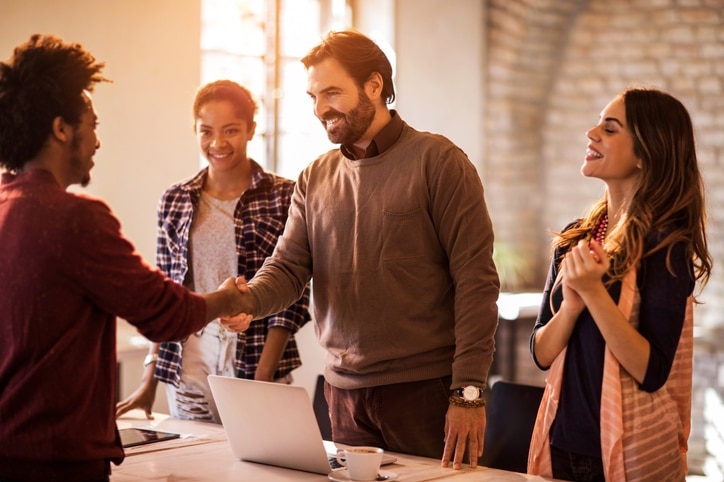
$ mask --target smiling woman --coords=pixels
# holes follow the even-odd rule
[[[229,276],[243,276],[250,280],[264,261],[272,252],[285,223],[294,182],[264,170],[247,155],[247,143],[254,135],[256,124],[254,120],[257,105],[248,89],[230,80],[218,80],[198,88],[192,107],[199,149],[209,165],[190,178],[171,186],[163,193],[158,213],[157,262],[162,271],[175,281],[197,292],[207,292],[218,286],[219,280]],[[302,365],[293,334],[311,318],[307,312],[308,294],[306,290],[297,302],[272,316],[254,321],[242,335],[228,331],[216,320],[182,342],[169,341],[151,346],[140,388],[117,405],[117,416],[137,407],[144,408],[150,417],[158,380],[165,382],[170,412],[175,418],[219,422],[219,415],[207,381],[209,374],[290,383],[292,370]]]
[[[537,367],[547,371],[546,388],[531,444],[528,472],[570,481],[583,472],[590,476],[587,480],[685,480],[692,399],[693,299],[708,280],[712,263],[706,240],[704,191],[696,153],[691,117],[682,103],[669,94],[655,89],[634,88],[623,91],[606,105],[597,124],[585,132],[588,142],[581,174],[599,179],[605,184],[604,196],[589,209],[588,215],[569,224],[557,237],[542,304],[529,344]]]
[[[247,86],[258,95],[260,107],[256,136],[248,143],[249,154],[263,166],[284,176],[295,179],[304,166],[332,147],[313,115],[312,108],[305,93],[306,75],[300,60],[309,47],[315,44],[321,36],[331,30],[338,30],[352,26],[353,2],[346,0],[282,0],[259,2],[236,0],[202,0],[202,81],[207,82],[219,79],[230,79]],[[375,11],[375,15],[381,18],[388,14]],[[377,7],[365,6],[369,10]]]

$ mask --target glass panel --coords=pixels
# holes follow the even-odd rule
[[[267,11],[267,7],[274,8],[274,0],[202,0],[202,20],[201,43],[202,54],[201,77],[202,83],[224,78],[233,80],[249,88],[259,104],[256,135],[248,144],[248,154],[266,168],[293,179],[311,161],[334,146],[328,141],[324,129],[313,114],[312,105],[306,93],[306,73],[299,59],[330,30],[344,28],[351,25],[352,15],[348,0],[279,0],[279,16],[278,49],[280,58],[276,58],[275,46],[267,44],[269,38],[274,39],[274,32],[267,32],[266,27],[275,27],[275,21],[267,21],[267,16],[273,16],[273,11]],[[268,159],[275,144],[277,148],[276,159]],[[276,107],[277,117],[275,127],[272,116]]]
[[[313,103],[306,92],[307,86],[307,78],[305,69],[299,59],[286,61],[281,63],[281,73],[282,83],[279,125],[279,130],[287,132],[297,130],[313,133],[318,130],[323,130],[313,113]]]
[[[264,33],[266,5],[265,0],[202,0],[202,16],[201,47],[202,51],[219,51],[235,53],[242,55],[250,55],[263,56],[266,50]]]
[[[300,59],[306,54],[309,48],[319,42],[321,38],[321,20],[319,0],[282,0],[280,24],[280,52],[283,57],[290,57]]]
[[[316,139],[316,141],[303,134],[299,131],[288,133],[280,133],[279,151],[277,172],[283,176],[295,180],[303,169],[322,154],[337,146],[332,144],[327,140],[326,135]],[[323,132],[321,125],[318,125],[318,131]]]
[[[204,83],[220,79],[228,79],[233,80],[245,86],[257,96],[261,94],[265,85],[265,71],[262,59],[257,57],[244,57],[228,53],[216,52],[206,52],[202,58],[202,66],[201,81]]]

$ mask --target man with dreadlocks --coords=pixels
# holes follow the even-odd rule
[[[97,118],[89,92],[95,84],[106,80],[100,74],[103,65],[80,45],[67,43],[52,35],[33,35],[29,41],[17,47],[9,61],[0,64],[0,168],[5,169],[0,184],[0,433],[0,481],[108,481],[111,463],[120,464],[124,455],[115,422],[116,380],[116,315],[125,318],[145,336],[154,341],[180,340],[202,328],[208,321],[241,311],[241,297],[231,277],[217,291],[204,295],[193,294],[149,266],[122,234],[119,223],[105,203],[91,196],[66,192],[70,184],[88,185],[95,151],[101,146],[96,133]]]

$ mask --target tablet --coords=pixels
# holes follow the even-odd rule
[[[138,428],[125,428],[119,430],[123,448],[125,448],[173,439],[181,437],[179,433],[164,432],[150,429]]]

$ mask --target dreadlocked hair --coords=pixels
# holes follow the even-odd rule
[[[10,171],[16,172],[37,155],[51,132],[53,119],[60,117],[72,126],[77,126],[86,107],[81,94],[85,91],[92,92],[96,83],[110,81],[99,74],[105,65],[98,61],[78,43],[67,43],[57,36],[51,35],[33,34],[27,42],[15,48],[12,56],[8,61],[0,63],[0,165]]]

